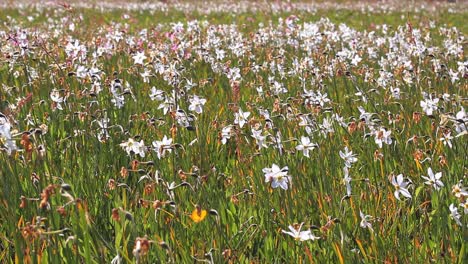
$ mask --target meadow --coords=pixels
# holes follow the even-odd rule
[[[468,62],[463,53],[467,45],[468,4],[430,1],[403,2],[347,1],[308,3],[297,2],[213,1],[209,2],[83,1],[76,3],[25,1],[0,3],[0,263],[427,263],[466,263],[468,234],[467,121]]]

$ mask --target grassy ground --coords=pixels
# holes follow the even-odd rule
[[[467,237],[466,192],[456,190],[466,185],[466,129],[460,128],[467,119],[459,114],[466,105],[467,92],[466,69],[463,74],[467,13],[442,9],[435,12],[365,12],[346,10],[263,12],[201,14],[169,9],[165,11],[142,11],[51,8],[41,9],[3,9],[0,15],[1,55],[0,62],[0,191],[0,262],[107,263],[113,260],[122,262],[298,263],[465,262]],[[274,164],[289,169],[278,181],[290,177],[287,191],[266,182],[264,169]],[[346,192],[345,162],[340,155],[346,146],[357,155],[357,162],[349,165],[351,193]],[[408,189],[412,199],[396,196],[392,178],[399,174],[412,183]],[[283,233],[290,226],[311,231],[317,239],[301,241]],[[429,168],[442,174],[443,187],[437,190],[423,179]],[[298,146],[305,135],[318,145],[306,157]],[[337,60],[344,49],[355,51],[363,59],[354,66],[350,59]],[[317,25],[319,33],[309,38],[300,34],[303,23]],[[426,114],[421,101],[440,98],[433,114]],[[376,145],[380,129],[391,132],[391,144]],[[191,108],[195,95],[206,100],[201,114]],[[261,129],[266,145],[260,149],[251,129]],[[129,140],[144,141],[144,148],[126,152]],[[235,120],[239,109],[250,113],[244,126]],[[86,46],[86,50],[71,56],[69,43]],[[152,87],[163,91],[163,101],[151,100]],[[189,31],[187,25],[194,20],[201,21],[199,31]],[[160,106],[164,100],[171,100],[172,107],[166,114]],[[135,64],[134,55],[145,53],[144,64]],[[161,148],[153,145],[165,137],[173,140]],[[216,49],[226,50],[226,58],[216,59]],[[293,16],[297,18],[296,27],[284,26]],[[243,55],[235,55],[238,43],[245,47]],[[27,36],[27,48],[21,48],[22,32]],[[457,43],[461,50],[451,52],[450,43]],[[374,115],[366,120],[359,107]],[[114,103],[119,97],[126,101],[122,108]],[[180,21],[185,29],[179,32],[173,26]],[[223,143],[223,128],[232,129]],[[231,76],[234,69],[239,69],[241,79]],[[327,94],[329,101],[320,101],[318,94]],[[80,78],[79,65],[89,70]],[[458,208],[460,224],[450,206]],[[382,72],[392,73],[392,78],[380,78]],[[418,54],[419,42],[428,49]],[[16,143],[17,149],[10,152],[7,145]],[[288,89],[283,93],[275,90],[278,85]],[[146,82],[141,75],[147,70],[150,74]],[[450,72],[458,72],[458,79],[453,81]],[[401,96],[395,96],[393,88],[400,88]],[[177,108],[190,115],[177,116]],[[219,45],[212,43],[215,35],[220,39]],[[305,90],[313,92],[314,96],[304,96]],[[376,56],[370,56],[368,48],[375,50]],[[92,76],[92,67],[101,71]],[[453,136],[448,144],[441,139]],[[268,109],[270,118],[261,114]],[[309,119],[306,126],[302,117]]]

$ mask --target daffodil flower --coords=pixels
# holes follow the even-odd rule
[[[146,145],[145,147],[144,142],[142,139],[140,142],[136,141],[132,138],[129,138],[127,142],[124,142],[119,145],[126,151],[129,156],[133,153],[136,155],[140,155],[140,157],[145,157]]]
[[[288,167],[286,166],[281,169],[280,169],[278,165],[274,164],[273,164],[271,168],[265,168],[261,171],[263,171],[265,175],[265,182],[269,183],[270,181],[272,186],[270,187],[275,188],[279,187],[285,190],[289,189],[288,188],[288,182],[290,181],[290,177],[287,175],[288,171]]]
[[[401,194],[406,197],[410,199],[412,198],[412,197],[407,188],[409,186],[410,182],[406,181],[405,182],[402,174],[399,174],[399,175],[395,177],[394,175],[392,178],[392,183],[394,186],[396,190],[394,192],[395,197],[399,200],[400,200],[400,196],[399,195]]]
[[[167,138],[166,134],[161,141],[153,141],[152,144],[157,155],[158,159],[164,158],[166,154],[167,153],[171,153],[172,151],[172,138]]]
[[[311,143],[310,139],[311,138],[302,136],[301,139],[301,144],[300,144],[296,146],[296,150],[301,151],[303,151],[303,154],[304,156],[309,158],[309,151],[314,149],[319,146],[318,145],[314,143]]]
[[[303,223],[301,223],[299,227],[297,229],[293,226],[292,225],[288,226],[288,227],[290,231],[282,230],[282,233],[287,234],[291,236],[296,240],[299,241],[316,240],[320,239],[320,237],[316,237],[311,231],[310,229],[305,231],[301,231],[301,229],[303,225]]]
[[[369,215],[365,215],[361,210],[360,212],[360,219],[361,217],[360,227],[365,228],[367,228],[371,230],[372,231],[374,231],[370,222],[369,222],[371,218],[373,217]]]
[[[351,168],[352,164],[356,162],[357,162],[356,154],[352,154],[354,153],[351,151],[349,151],[348,147],[345,147],[344,152],[340,151],[339,152],[340,157],[345,161],[345,165],[347,168]]]
[[[434,189],[438,190],[445,185],[443,183],[440,179],[442,176],[442,172],[437,172],[439,173],[434,174],[431,168],[428,168],[428,177],[424,176],[420,176],[427,181],[424,184],[431,185],[435,188]]]
[[[239,110],[236,114],[235,112],[235,119],[234,123],[239,125],[240,128],[242,128],[245,124],[247,122],[247,118],[250,116],[250,112],[243,112],[242,109],[239,108]]]

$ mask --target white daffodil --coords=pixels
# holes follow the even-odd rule
[[[300,144],[296,146],[296,150],[301,151],[303,151],[303,154],[304,156],[309,158],[309,151],[314,149],[319,146],[318,145],[314,143],[311,143],[310,138],[308,137],[301,136],[301,144]]]
[[[396,190],[394,192],[395,197],[399,200],[400,200],[400,196],[399,195],[401,194],[406,197],[410,199],[412,198],[412,197],[407,188],[409,186],[410,182],[408,181],[404,181],[403,175],[401,174],[399,174],[399,175],[395,177],[394,175],[392,178],[392,183],[394,186]]]
[[[388,145],[392,144],[392,140],[390,136],[391,135],[391,131],[389,129],[388,131],[383,128],[380,128],[374,132],[375,136],[375,143],[380,147],[378,148],[382,148],[383,143],[387,144]]]
[[[144,60],[147,58],[144,53],[145,52],[137,52],[132,58],[134,59],[134,63],[135,65],[139,64],[142,65],[144,64]]]
[[[442,176],[442,172],[437,172],[439,173],[434,174],[431,168],[428,168],[428,177],[424,176],[420,176],[427,181],[424,184],[431,185],[435,188],[434,189],[438,190],[445,185],[443,183],[440,179]]]
[[[164,158],[166,154],[167,153],[171,153],[172,151],[172,138],[167,138],[167,136],[164,136],[162,140],[163,141],[153,141],[152,144],[157,155],[158,159]]]
[[[17,147],[15,142],[12,138],[11,131],[11,125],[5,117],[0,117],[0,146],[4,146],[8,155],[11,155],[12,152],[17,150]]]
[[[370,222],[369,222],[372,218],[373,217],[369,215],[365,215],[361,210],[360,213],[360,219],[361,217],[360,227],[364,228],[368,228],[372,231],[374,231]]]
[[[227,140],[231,138],[232,134],[232,126],[227,126],[223,128],[221,132],[221,141],[223,145],[227,143]]]
[[[420,101],[420,105],[425,113],[428,115],[433,115],[433,112],[437,110],[438,108],[438,106],[439,98],[433,98],[435,99],[430,98],[426,98],[424,101]]]
[[[461,216],[459,212],[458,213],[458,209],[453,203],[449,205],[450,214],[451,218],[458,224],[456,225],[462,226],[461,220]]]
[[[195,113],[201,114],[203,111],[203,107],[206,102],[206,99],[201,98],[195,95],[190,100],[189,110],[192,111],[197,112]]]
[[[255,139],[259,150],[263,148],[268,148],[268,144],[267,146],[266,141],[267,136],[262,135],[262,130],[256,130],[252,128],[251,130],[252,134],[251,136]]]
[[[151,100],[162,101],[165,99],[164,96],[164,91],[157,89],[154,87],[152,87],[149,95]]]
[[[351,151],[349,151],[348,147],[345,147],[344,152],[340,151],[339,152],[340,157],[345,161],[345,165],[347,168],[351,168],[352,164],[356,162],[357,162],[356,154],[352,154],[354,153]]]
[[[279,187],[285,190],[289,189],[288,188],[288,183],[290,180],[288,174],[287,176],[288,171],[288,167],[286,166],[281,169],[275,164],[273,164],[271,168],[265,168],[262,170],[265,175],[265,182],[270,183],[271,181],[271,188],[275,188]]]
[[[50,97],[52,101],[54,104],[54,109],[57,108],[55,109],[63,110],[62,103],[64,103],[64,98],[60,96],[60,95],[59,91],[54,89],[50,94]]]
[[[242,109],[239,108],[239,110],[236,114],[235,112],[235,119],[234,123],[239,125],[240,128],[242,128],[245,124],[247,122],[247,118],[250,116],[250,112],[243,112]]]
[[[451,147],[452,149],[452,144],[451,140],[454,138],[452,137],[450,132],[446,133],[443,133],[443,137],[441,138],[440,139],[440,140],[443,144],[444,146],[448,145],[450,149]]]
[[[144,142],[142,139],[140,142],[136,141],[132,138],[129,138],[127,142],[124,142],[119,145],[127,152],[127,153],[130,157],[131,156],[133,152],[136,155],[140,155],[141,157],[145,157],[146,145],[145,147]]]
[[[288,227],[290,231],[282,230],[282,233],[287,234],[293,237],[295,240],[300,241],[315,240],[320,239],[320,237],[316,237],[311,231],[310,229],[305,231],[301,231],[301,229],[303,225],[303,222],[297,229],[293,226],[292,225],[288,226]]]

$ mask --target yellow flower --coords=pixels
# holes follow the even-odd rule
[[[207,212],[206,210],[202,210],[200,206],[197,205],[195,209],[190,216],[191,219],[196,223],[203,221],[207,214]]]

